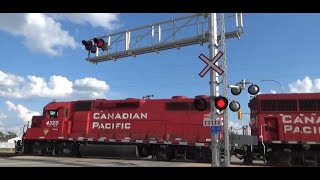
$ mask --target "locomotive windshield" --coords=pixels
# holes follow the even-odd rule
[[[58,110],[49,110],[48,112],[49,118],[57,118],[58,116]]]

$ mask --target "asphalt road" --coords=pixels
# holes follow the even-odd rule
[[[211,163],[198,163],[192,162],[172,161],[168,162],[164,161],[159,161],[151,159],[116,159],[110,158],[106,159],[106,158],[101,159],[95,158],[80,158],[58,157],[31,156],[13,156],[11,157],[0,157],[0,167],[211,167]],[[231,167],[248,167],[250,166],[243,165],[240,161],[235,158],[232,158]],[[256,163],[252,166],[265,166],[261,163]]]

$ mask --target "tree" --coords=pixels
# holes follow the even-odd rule
[[[9,131],[6,133],[11,136],[17,136],[17,134],[15,132]]]
[[[4,135],[3,134],[2,130],[1,132],[0,130],[0,136]]]

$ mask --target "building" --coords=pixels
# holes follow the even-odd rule
[[[0,152],[13,152],[15,148],[15,141],[20,140],[21,140],[21,138],[16,136],[17,135],[1,135],[0,138]]]

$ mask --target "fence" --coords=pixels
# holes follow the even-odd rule
[[[0,142],[0,152],[14,152],[15,150],[15,144],[12,142]]]

